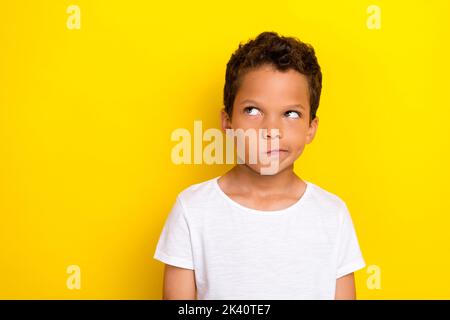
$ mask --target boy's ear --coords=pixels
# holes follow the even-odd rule
[[[318,126],[319,120],[319,118],[316,114],[316,116],[311,122],[310,126],[309,126],[307,135],[306,140],[306,144],[308,144],[312,142],[316,134]]]
[[[226,133],[226,129],[231,129],[231,121],[228,114],[227,113],[224,108],[221,111],[221,124],[223,132]]]

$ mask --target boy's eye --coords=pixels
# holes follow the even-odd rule
[[[251,106],[252,107],[247,107],[244,109],[244,113],[245,112],[250,115],[253,116],[255,116],[259,114],[259,110],[255,107]]]
[[[293,118],[300,118],[300,113],[296,111],[294,111],[290,110],[292,111],[288,111],[284,114],[288,115],[288,117]]]

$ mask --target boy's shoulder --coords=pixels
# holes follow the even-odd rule
[[[308,185],[311,189],[310,188],[310,193],[313,197],[316,204],[325,207],[331,207],[332,209],[341,208],[341,207],[346,205],[344,201],[341,197],[334,193],[333,193],[318,185],[309,181],[307,181]]]
[[[214,192],[213,192],[215,187],[214,185],[219,177],[220,176],[204,181],[198,183],[192,184],[185,188],[180,192],[179,191],[178,197],[182,202],[186,204],[190,204],[198,202],[205,202],[209,199],[213,198]]]

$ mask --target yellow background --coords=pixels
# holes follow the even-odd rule
[[[223,174],[230,166],[176,165],[171,162],[170,152],[175,143],[170,140],[171,132],[179,127],[193,130],[193,120],[203,120],[203,129],[218,127],[226,62],[240,41],[245,41],[265,30],[298,37],[314,46],[324,74],[322,97],[318,113],[320,123],[317,137],[296,163],[296,172],[301,176],[340,196],[349,206],[367,265],[378,265],[381,270],[381,290],[370,290],[365,283],[369,275],[365,268],[356,273],[358,297],[363,299],[450,298],[450,196],[448,188],[450,155],[449,41],[449,1],[336,1],[178,1],[74,1],[1,1],[0,10],[0,298],[79,299],[160,299],[162,290],[163,264],[153,259],[154,249],[164,222],[177,193],[187,186]],[[372,4],[381,7],[381,30],[369,30],[366,25],[367,7]],[[66,26],[68,5],[77,4],[81,10],[81,30],[69,30]],[[81,290],[69,290],[66,285],[68,265],[78,265],[81,269]]]

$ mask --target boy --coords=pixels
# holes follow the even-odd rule
[[[224,175],[191,186],[180,192],[165,224],[153,257],[165,263],[163,299],[356,299],[353,271],[366,267],[346,203],[335,195],[308,181],[303,180],[294,173],[294,162],[301,154],[306,144],[312,143],[318,126],[317,108],[319,104],[322,82],[321,70],[312,47],[292,37],[283,37],[273,32],[263,32],[257,37],[238,48],[227,64],[224,92],[224,108],[221,113],[223,130],[258,130],[267,142],[266,150],[258,141],[258,154],[278,163],[275,171],[268,174],[262,174],[263,161],[249,162],[250,150],[246,143],[243,163],[236,165]]]

